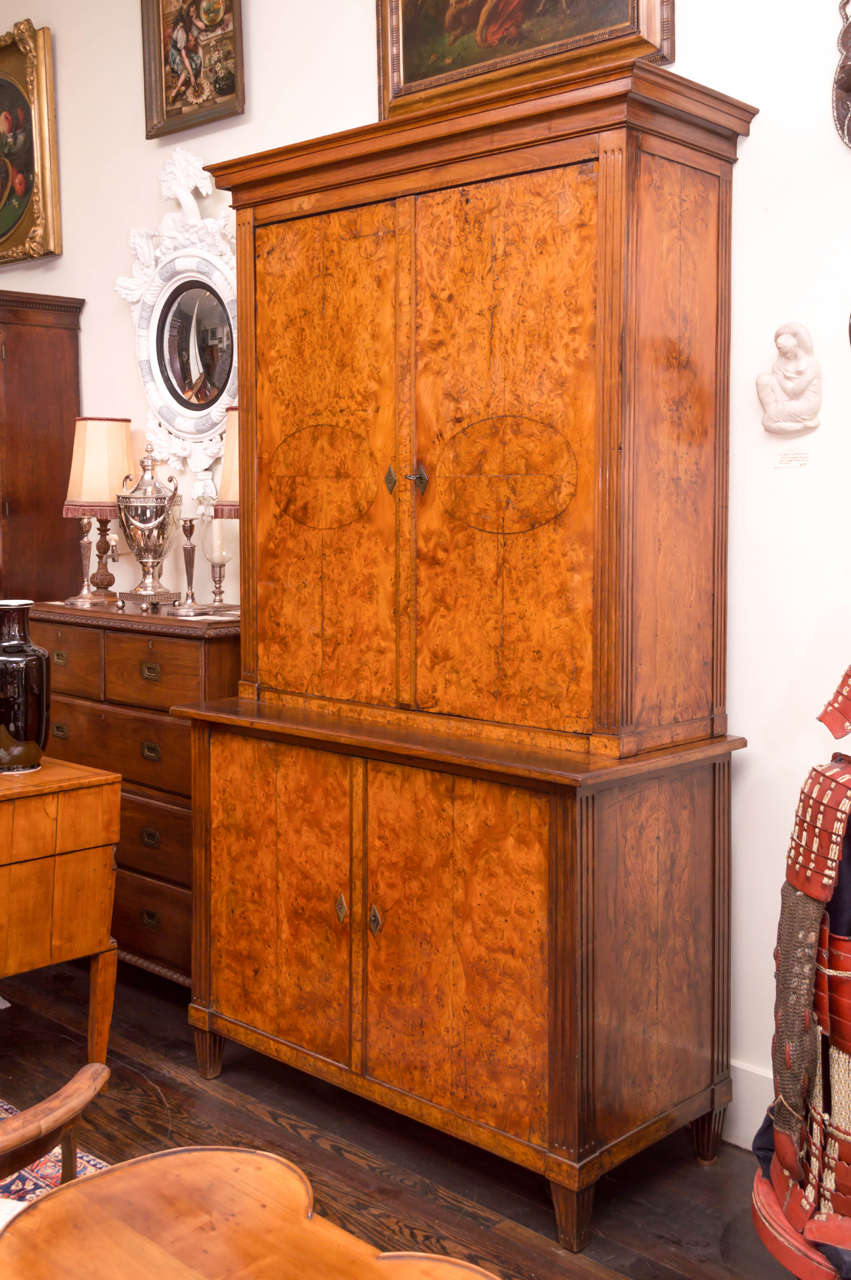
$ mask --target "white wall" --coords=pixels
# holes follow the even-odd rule
[[[798,790],[810,764],[829,758],[833,741],[815,719],[851,658],[845,513],[851,492],[851,360],[847,332],[851,295],[851,249],[846,220],[851,203],[851,154],[835,134],[829,105],[839,23],[836,4],[809,5],[803,18],[799,0],[677,0],[677,71],[760,107],[750,138],[742,144],[734,185],[732,416],[730,554],[729,707],[731,730],[748,736],[750,747],[736,758],[734,780],[733,1049],[737,1098],[728,1120],[728,1137],[746,1145],[771,1095],[769,1048],[772,1031],[774,937],[787,842]],[[157,177],[170,140],[145,141],[139,0],[35,0],[25,9],[37,26],[50,25],[54,39],[64,252],[58,259],[2,268],[3,287],[85,296],[82,324],[82,404],[88,415],[131,415],[138,429],[144,425],[146,405],[134,364],[129,308],[113,291],[113,280],[131,266],[126,237],[131,226],[156,226],[163,213]],[[315,0],[306,4],[252,0],[244,6],[247,106],[243,117],[176,136],[207,163],[370,122],[377,117],[374,0]],[[753,378],[772,361],[774,328],[791,318],[810,327],[824,370],[824,426],[804,443],[806,466],[778,469],[785,446],[762,431]],[[0,0],[0,31],[23,15],[17,0]]]

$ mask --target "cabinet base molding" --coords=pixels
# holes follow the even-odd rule
[[[592,1190],[598,1179],[627,1159],[685,1126],[699,1126],[708,1117],[723,1117],[732,1095],[728,1076],[606,1145],[599,1145],[580,1160],[573,1160],[560,1149],[536,1146],[463,1117],[335,1063],[309,1053],[289,1043],[193,1002],[189,1007],[189,1023],[194,1029],[196,1058],[199,1074],[209,1080],[221,1074],[224,1040],[230,1040],[343,1089],[496,1154],[549,1179],[555,1197],[555,1187],[575,1195]],[[594,1196],[588,1200],[589,1216]]]

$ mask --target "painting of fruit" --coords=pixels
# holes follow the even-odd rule
[[[0,177],[0,245],[14,230],[26,212],[32,196],[34,156],[31,107],[22,90],[14,80],[0,76],[0,157],[2,161]]]

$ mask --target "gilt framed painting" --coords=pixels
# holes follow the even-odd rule
[[[49,28],[36,29],[29,19],[15,24],[13,30],[0,36],[0,263],[61,253],[61,229],[56,152],[51,42]]]
[[[673,0],[378,0],[380,109],[382,117],[455,100],[473,101],[518,88],[554,85],[580,68],[607,63],[614,66],[645,56],[664,63],[673,60]]]
[[[161,136],[241,113],[244,109],[244,87],[241,14],[240,0],[142,0],[142,26],[147,139]]]

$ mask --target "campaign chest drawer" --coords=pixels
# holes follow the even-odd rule
[[[167,711],[174,704],[180,702],[198,702],[202,697],[202,649],[191,640],[108,632],[105,638],[105,696],[108,701]]]
[[[191,792],[189,726],[162,713],[142,712],[61,696],[51,698],[51,727],[47,750],[50,755],[100,768],[111,768],[121,773],[125,781],[187,796]]]
[[[113,930],[122,950],[154,961],[182,973],[189,974],[191,959],[192,894],[188,889],[165,883],[157,879],[121,869],[116,874],[115,904],[113,918]]]
[[[58,626],[43,622],[33,621],[30,628],[32,641],[48,650],[50,662],[51,688],[54,693],[66,693],[97,700],[103,699],[104,690],[104,634],[100,629],[72,626]]]
[[[187,888],[192,886],[192,816],[190,808],[125,791],[122,797],[121,812],[121,834],[117,857],[119,866],[172,881]]]

